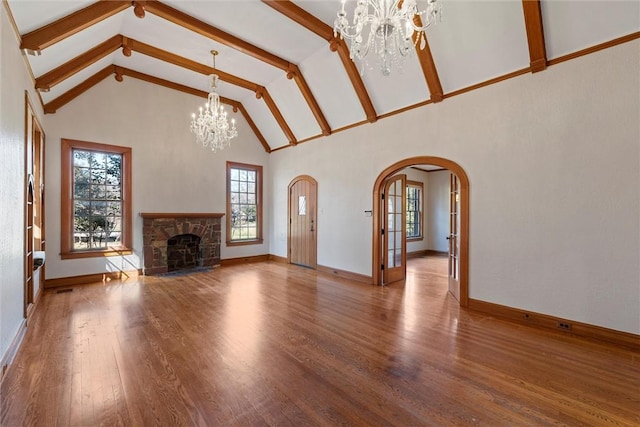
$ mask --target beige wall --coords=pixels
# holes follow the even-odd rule
[[[24,141],[25,129],[25,91],[28,90],[32,105],[38,118],[42,118],[42,110],[37,97],[33,90],[33,84],[18,46],[18,40],[9,21],[4,4],[0,8],[0,166],[0,258],[0,359],[4,356],[11,342],[14,338],[23,320],[24,295],[23,290],[24,213],[25,159]]]
[[[265,244],[221,249],[223,258],[269,253],[286,257],[287,184],[297,175],[309,174],[319,181],[318,264],[371,275],[371,218],[363,214],[371,208],[374,179],[388,166],[404,158],[423,155],[446,157],[462,166],[470,178],[470,297],[638,334],[640,330],[640,194],[637,187],[640,180],[640,71],[639,67],[640,41],[635,41],[554,66],[541,73],[522,76],[408,112],[267,155],[243,119],[239,119],[240,136],[229,149],[215,155],[196,146],[188,129],[189,114],[204,100],[128,78],[122,83],[107,79],[53,115],[42,116],[38,101],[33,102],[46,132],[47,279],[141,267],[141,211],[225,212],[225,160],[262,164],[265,168]],[[134,256],[60,261],[60,137],[133,147]],[[0,241],[0,355],[5,353],[22,320],[22,275],[24,90],[33,87],[3,8],[2,12],[0,131],[0,218],[2,237]]]
[[[226,160],[263,165],[264,181],[269,182],[268,155],[240,114],[235,114],[239,134],[230,147],[216,153],[197,145],[189,129],[190,114],[206,101],[204,99],[126,77],[122,84],[108,78],[54,114],[45,116],[45,128],[47,132],[47,161],[46,176],[48,188],[47,197],[47,279],[122,270],[129,270],[142,267],[142,222],[139,212],[226,212]],[[132,147],[133,166],[132,170],[134,227],[133,232],[134,254],[130,256],[63,260],[59,258],[60,246],[60,138],[65,138]],[[221,253],[222,259],[269,253],[268,236],[266,232],[263,245],[228,247],[223,243]],[[264,225],[268,227],[270,212],[268,186],[265,185]],[[225,242],[225,231],[221,239]]]
[[[428,187],[426,191],[425,209],[428,214],[425,220],[425,224],[427,231],[427,249],[443,252],[448,252],[448,241],[446,238],[449,233],[449,200],[450,172],[446,170],[431,172],[428,175]]]
[[[470,297],[482,300],[633,333],[640,333],[640,215],[640,166],[640,96],[640,41],[635,41],[553,66],[543,72],[525,75],[411,111],[271,154],[270,162],[272,174],[271,254],[286,256],[286,186],[296,175],[309,174],[319,182],[318,264],[371,275],[372,219],[362,213],[372,208],[372,191],[376,177],[389,165],[412,156],[438,156],[457,162],[466,172],[470,181]]]

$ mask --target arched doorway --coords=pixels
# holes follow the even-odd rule
[[[386,168],[376,179],[373,190],[373,233],[372,256],[372,274],[373,284],[382,285],[382,247],[383,243],[382,234],[382,221],[383,205],[382,194],[384,193],[385,185],[390,177],[402,169],[412,166],[424,164],[438,166],[448,170],[457,177],[459,204],[459,210],[457,214],[459,222],[459,246],[458,250],[460,294],[459,301],[461,306],[468,306],[469,296],[469,285],[468,281],[469,269],[469,249],[468,245],[469,235],[469,180],[464,170],[456,163],[450,160],[438,157],[426,156],[418,156],[399,161]]]

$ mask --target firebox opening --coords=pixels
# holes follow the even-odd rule
[[[202,266],[202,254],[200,242],[201,238],[193,234],[182,234],[174,236],[167,241],[167,267],[169,272],[174,271],[194,268]]]

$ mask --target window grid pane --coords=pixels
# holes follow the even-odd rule
[[[407,185],[406,200],[406,238],[417,238],[421,237],[421,188],[413,185]]]
[[[123,219],[123,203],[121,199],[122,189],[122,155],[74,149],[73,154],[73,195],[74,207],[73,230],[73,250],[105,249],[114,244],[120,244]]]
[[[231,241],[254,240],[258,238],[257,214],[258,210],[257,201],[258,199],[256,189],[256,171],[236,168],[231,168],[229,178],[231,217]]]

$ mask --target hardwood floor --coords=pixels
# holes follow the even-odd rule
[[[385,287],[365,285],[302,268],[271,262],[223,267],[212,272],[173,277],[141,277],[135,280],[74,287],[72,292],[45,294],[29,328],[22,349],[2,382],[1,426],[63,426],[274,425],[459,426],[640,425],[640,353],[563,333],[526,327],[460,309],[446,290],[446,258],[429,257],[410,260],[407,282]]]

